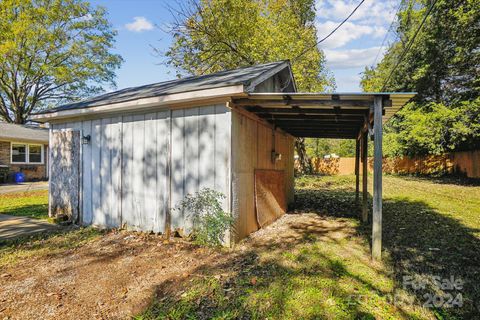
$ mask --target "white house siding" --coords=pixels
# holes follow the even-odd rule
[[[232,112],[232,148],[234,152],[232,159],[232,207],[233,213],[237,220],[236,231],[236,240],[241,239],[258,229],[255,210],[254,169],[266,169],[285,170],[285,189],[288,203],[293,202],[294,178],[293,166],[294,154],[294,138],[291,136],[278,130],[272,131],[272,127],[262,122],[255,120],[237,112]],[[273,149],[282,154],[282,159],[273,163],[271,160],[271,152]]]
[[[81,212],[83,223],[109,227],[117,227],[125,225],[129,228],[147,231],[164,232],[166,215],[169,209],[174,207],[189,193],[193,193],[201,188],[208,187],[221,192],[226,195],[223,205],[225,210],[230,210],[230,143],[231,113],[224,105],[217,105],[184,109],[164,110],[147,113],[114,116],[76,122],[58,123],[51,125],[52,130],[67,128],[82,130],[82,136],[91,135],[91,143],[82,146],[82,175]],[[189,229],[191,225],[188,213],[177,210],[171,210],[172,229]]]

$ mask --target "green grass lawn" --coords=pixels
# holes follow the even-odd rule
[[[44,233],[12,240],[5,241],[0,244],[0,268],[14,264],[18,261],[35,257],[37,258],[49,255],[58,254],[79,246],[99,236],[102,232],[91,228],[76,228],[66,227],[57,232]],[[9,193],[0,195],[0,213],[4,214],[50,220],[48,216],[48,190],[40,190],[42,191],[19,192]]]
[[[480,319],[480,187],[451,180],[435,180],[389,176],[384,177],[383,262],[377,263],[370,260],[369,246],[371,226],[361,224],[357,218],[359,213],[355,203],[354,176],[331,177],[302,177],[296,180],[296,213],[313,212],[321,216],[331,226],[302,225],[292,226],[301,238],[292,242],[270,242],[264,245],[257,244],[234,258],[230,264],[201,269],[198,276],[183,282],[178,280],[159,288],[150,308],[136,318],[141,319]],[[452,289],[439,287],[435,281],[436,277],[441,280],[453,278],[463,280],[463,286]],[[414,288],[409,284],[413,278],[420,287]],[[450,296],[453,303],[452,308],[445,304]]]
[[[40,190],[42,191],[19,192],[0,194],[0,214],[5,214],[18,216],[22,216],[40,219],[48,219],[48,190]]]

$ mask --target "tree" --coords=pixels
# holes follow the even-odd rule
[[[480,8],[477,0],[438,0],[421,31],[417,36],[412,47],[407,53],[388,83],[386,89],[394,91],[418,91],[417,101],[444,103],[449,104],[458,101],[475,99],[480,94],[480,81],[478,75],[480,64],[480,53],[478,45],[480,38]],[[362,80],[362,85],[365,90],[381,90],[394,64],[398,60],[408,41],[412,38],[427,10],[432,4],[433,0],[412,0],[404,2],[403,10],[399,10],[396,36],[398,40],[391,45],[382,61],[373,68],[367,68]]]
[[[404,0],[402,8],[399,12],[396,39],[388,49],[382,61],[376,66],[365,69],[362,81],[363,91],[414,91],[418,93],[413,103],[407,106],[392,119],[385,129],[385,147],[387,155],[412,155],[435,154],[451,151],[475,148],[479,146],[480,138],[476,122],[480,116],[478,107],[480,92],[480,79],[478,75],[480,68],[480,52],[479,48],[480,38],[480,7],[477,0],[438,0],[410,49],[405,55],[387,83],[386,82],[394,66],[399,59],[407,44],[414,34],[429,7],[433,4],[433,0]]]
[[[166,53],[167,63],[178,70],[178,77],[187,74],[198,75],[262,63],[290,59],[299,90],[314,91],[322,91],[334,85],[333,79],[326,70],[324,53],[316,46],[316,29],[314,23],[315,13],[314,0],[270,0],[266,1],[254,0],[189,0],[186,5],[179,5],[180,9],[172,9],[175,20],[172,27],[174,42]],[[307,52],[299,58],[294,59],[304,51]]]
[[[88,2],[80,0],[1,0],[0,8],[0,118],[7,122],[22,124],[26,122],[29,114],[56,104],[74,100],[102,91],[102,85],[114,85],[115,71],[123,61],[119,55],[111,53],[116,33],[107,20],[105,9],[98,7],[93,9]]]
[[[198,0],[191,0],[171,11],[175,20],[172,27],[174,42],[166,53],[167,63],[178,70],[177,76],[188,74],[198,75],[262,63],[287,59],[291,60],[293,73],[300,91],[324,91],[334,87],[333,77],[326,71],[324,54],[317,46],[316,28],[314,24],[315,14],[315,0]],[[309,163],[303,139],[296,141],[297,152],[303,164]],[[310,172],[306,166],[305,171]]]
[[[305,142],[306,146],[306,151],[309,157],[318,158],[322,158],[326,155],[334,153],[341,157],[355,157],[355,139],[327,139],[307,138]]]

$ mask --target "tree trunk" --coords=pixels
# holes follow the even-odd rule
[[[313,173],[313,169],[311,161],[307,154],[305,144],[305,138],[296,138],[295,141],[295,147],[298,157],[300,174],[311,174]]]

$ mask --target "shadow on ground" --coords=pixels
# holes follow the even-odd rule
[[[460,222],[442,214],[423,201],[412,201],[405,198],[384,198],[383,207],[383,244],[388,262],[392,264],[397,289],[405,286],[409,291],[416,294],[416,304],[429,306],[438,317],[447,319],[458,317],[465,319],[480,319],[480,240],[474,234],[480,230],[467,227]],[[355,190],[349,184],[336,188],[329,182],[324,183],[320,182],[312,188],[301,188],[296,191],[296,211],[312,210],[320,215],[335,216],[358,217],[359,210],[355,204]],[[445,184],[451,183],[464,186],[477,185],[477,181],[455,178],[415,178],[415,180],[424,179],[430,182]],[[434,279],[440,280],[446,287],[451,278],[464,281],[460,289],[443,288]],[[371,225],[359,225],[357,231],[370,241]],[[413,290],[413,283],[424,287]],[[371,196],[368,201],[371,205]]]
[[[311,180],[297,182],[294,213],[286,216],[285,229],[274,230],[273,237],[262,238],[263,230],[254,235],[250,246],[226,261],[198,268],[194,273],[198,276],[170,280],[158,285],[154,302],[138,319],[186,318],[257,319],[323,319],[336,318],[359,319],[391,318],[417,319],[438,317],[444,319],[480,319],[480,240],[474,236],[474,230],[436,211],[425,202],[394,198],[384,199],[384,252],[386,267],[369,259],[370,226],[358,222],[358,209],[355,203],[355,192],[349,179],[337,183],[316,177]],[[462,279],[463,286],[452,289],[439,287],[435,277],[441,280]],[[404,280],[421,284],[416,290]],[[453,303],[453,307],[445,307],[447,302]],[[305,212],[314,213],[305,218]],[[462,298],[455,300],[459,293]]]
[[[362,305],[372,306],[376,304],[387,310],[390,287],[382,269],[373,267],[359,243],[345,241],[344,237],[350,238],[355,237],[355,228],[349,221],[327,220],[320,219],[315,214],[307,215],[287,215],[277,229],[261,231],[236,250],[234,254],[214,263],[204,264],[186,278],[173,278],[158,285],[153,303],[138,319],[327,319],[338,318],[375,319],[375,314]],[[373,291],[370,295],[371,301],[362,301],[364,291]],[[400,309],[397,313],[402,314],[407,318],[412,314]],[[359,248],[345,248],[353,244]],[[320,242],[328,243],[328,246],[319,245]],[[343,255],[343,260],[338,254]]]
[[[29,192],[0,193],[0,214],[28,217],[42,219],[48,219],[48,191],[44,190],[34,190]]]
[[[425,181],[432,182],[438,184],[458,185],[459,186],[475,187],[480,186],[480,178],[469,178],[462,175],[448,175],[436,177],[419,175],[403,175],[402,178],[406,180]]]

